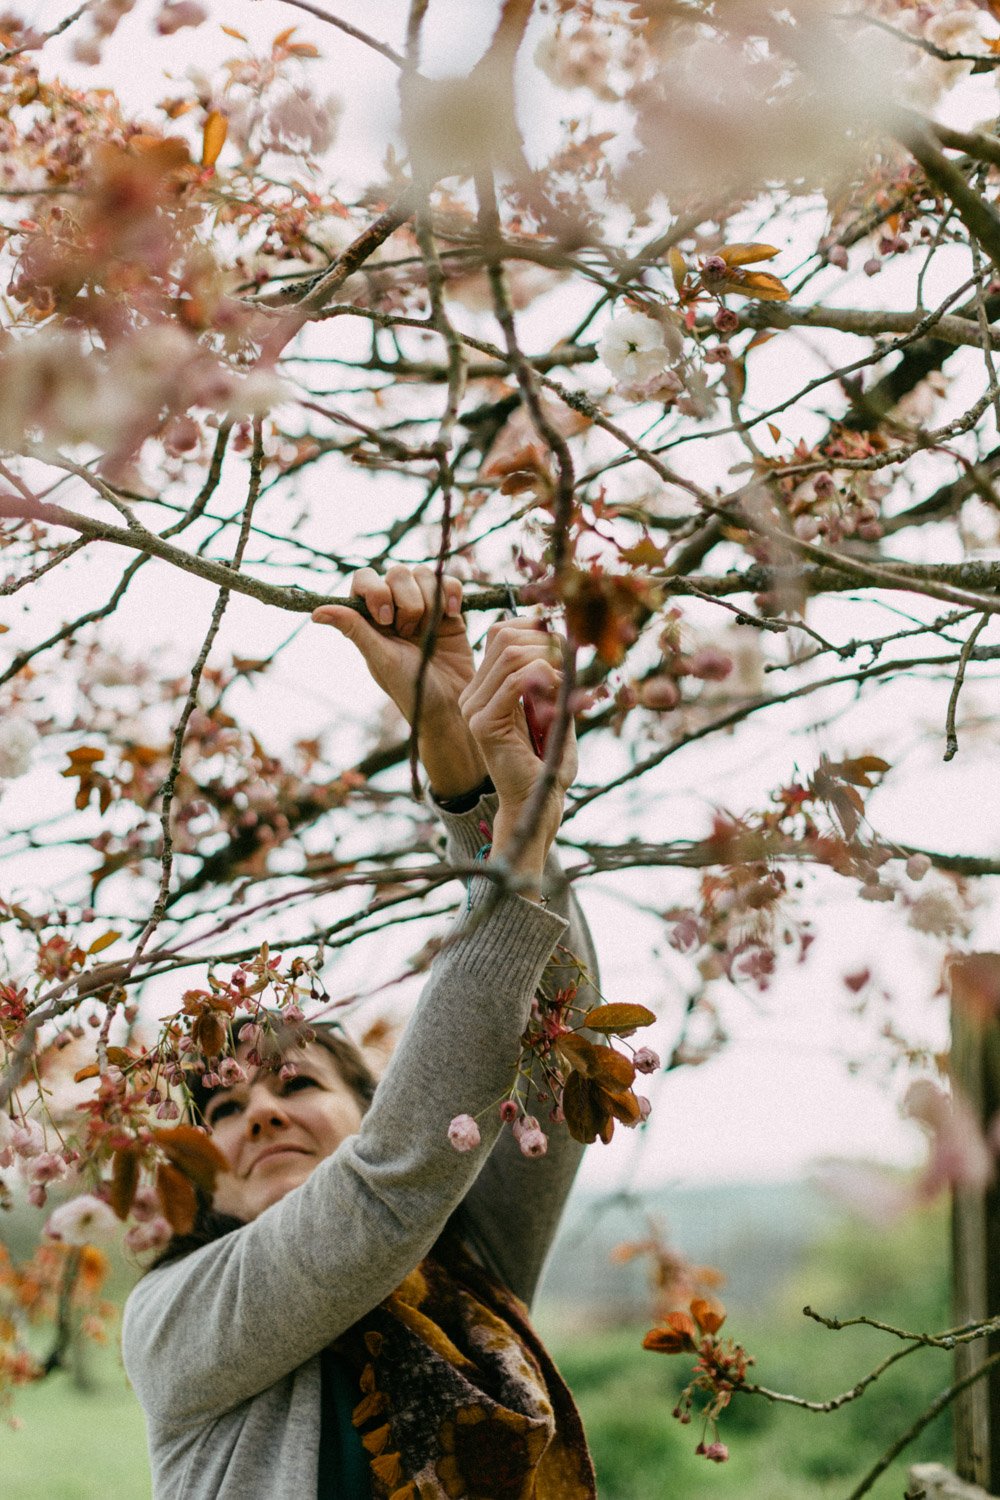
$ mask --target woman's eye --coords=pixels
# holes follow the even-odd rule
[[[207,1121],[210,1127],[215,1127],[221,1119],[236,1112],[239,1107],[235,1099],[221,1101],[210,1108],[207,1115]]]
[[[283,1092],[286,1093],[299,1090],[304,1087],[319,1087],[317,1080],[306,1074],[297,1074],[284,1083]]]

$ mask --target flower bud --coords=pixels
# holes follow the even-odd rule
[[[451,1120],[448,1130],[448,1139],[453,1148],[459,1152],[467,1152],[473,1150],[481,1144],[481,1137],[479,1128],[475,1120],[469,1114],[461,1114],[456,1116]]]
[[[634,1065],[637,1071],[644,1074],[652,1074],[660,1068],[660,1058],[654,1051],[646,1047],[641,1047],[635,1053],[633,1059]]]
[[[503,1123],[512,1123],[518,1119],[518,1107],[515,1101],[511,1099],[507,1099],[502,1102],[499,1109],[500,1118]]]

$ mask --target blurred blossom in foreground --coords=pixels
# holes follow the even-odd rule
[[[39,736],[34,724],[22,716],[15,714],[9,714],[0,721],[0,780],[20,777],[29,770],[33,753],[39,741]]]

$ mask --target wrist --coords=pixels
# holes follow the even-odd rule
[[[445,723],[436,720],[421,727],[418,737],[418,754],[433,792],[439,800],[448,800],[463,796],[479,786],[487,777],[487,768],[479,749],[468,733],[464,722],[459,715]]]
[[[511,864],[512,872],[530,883],[524,893],[530,897],[540,892],[543,870],[561,820],[563,798],[561,794],[556,794],[547,800],[535,823]],[[507,859],[509,849],[514,845],[519,823],[526,805],[506,806],[502,798],[494,820],[492,852],[495,857]]]

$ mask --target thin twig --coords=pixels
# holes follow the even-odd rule
[[[946,716],[946,746],[943,757],[945,762],[952,760],[959,749],[956,728],[956,714],[959,696],[965,679],[966,668],[978,638],[991,617],[983,614],[965,641],[960,655],[955,678],[949,698]]]

